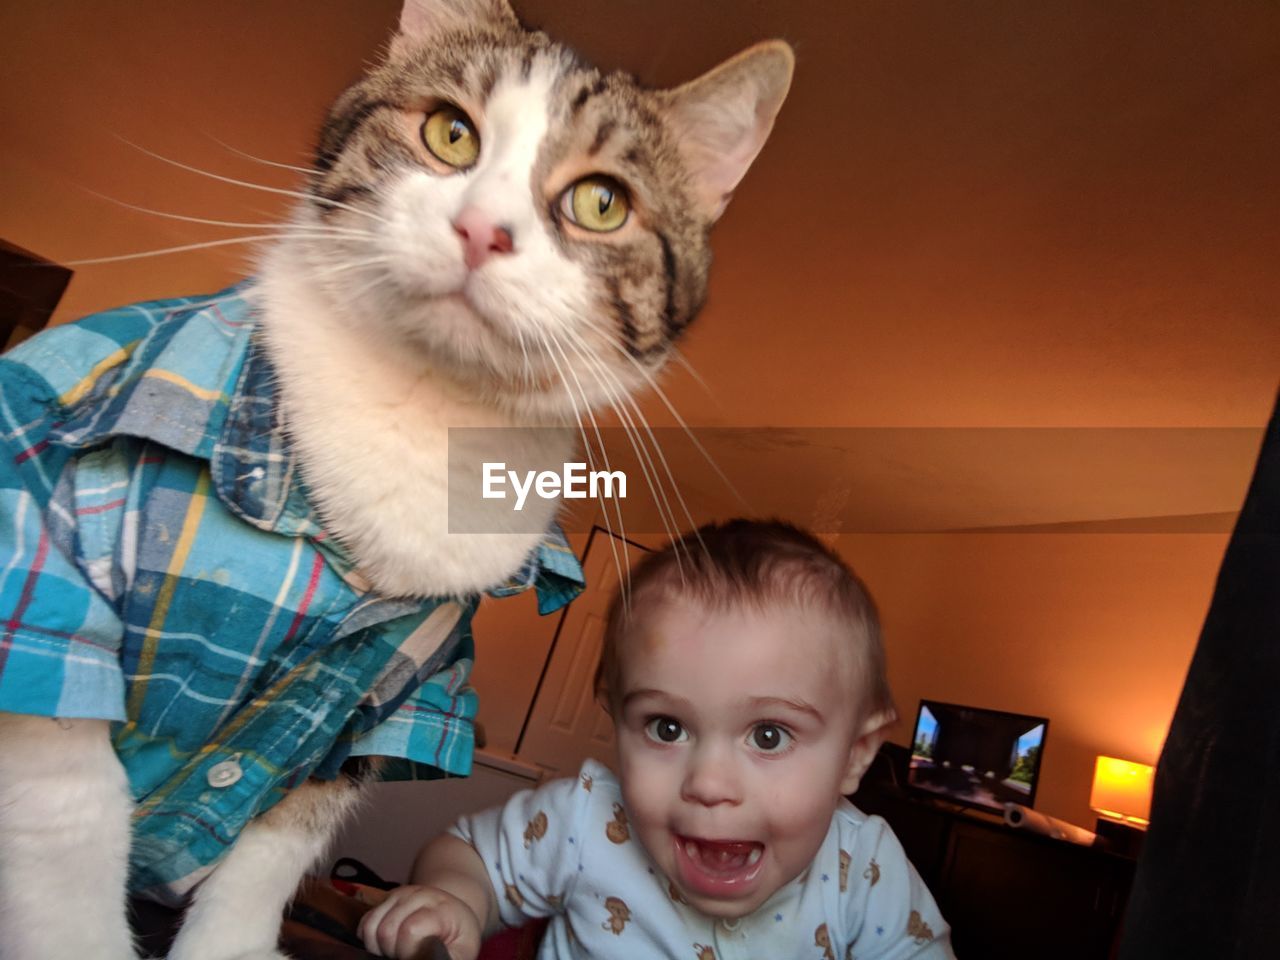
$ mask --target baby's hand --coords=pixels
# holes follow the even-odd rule
[[[436,936],[445,943],[453,960],[475,960],[480,948],[482,928],[478,919],[466,903],[444,890],[433,887],[406,885],[393,890],[383,902],[364,915],[359,926],[359,934],[368,952],[398,960],[417,960],[417,952],[427,937]]]

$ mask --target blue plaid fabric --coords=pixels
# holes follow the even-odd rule
[[[339,543],[328,537],[308,499],[293,456],[277,421],[272,369],[255,341],[251,289],[244,284],[208,298],[163,300],[117,309],[48,330],[0,360],[0,711],[111,720],[115,745],[138,801],[131,863],[131,889],[171,903],[182,896],[228,848],[245,824],[308,775],[331,779],[350,755],[395,757],[386,776],[425,777],[470,772],[476,697],[467,684],[473,651],[470,624],[479,596],[393,600],[372,593]],[[583,572],[560,532],[555,529],[510,582],[489,592],[498,597],[536,588],[542,613],[560,608],[581,590]]]

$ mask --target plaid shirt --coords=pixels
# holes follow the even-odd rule
[[[470,624],[479,596],[391,599],[372,593],[339,543],[326,536],[298,474],[297,464],[278,422],[273,371],[253,336],[255,315],[242,285],[209,298],[158,301],[117,309],[49,330],[0,360],[0,710],[37,715],[107,719],[136,798],[130,889],[172,902],[184,895],[228,848],[245,824],[308,775],[332,778],[349,755],[397,757],[385,775],[401,778],[470,772],[476,695],[467,685],[472,653]],[[582,570],[558,530],[549,535],[513,580],[489,593],[500,597],[535,587],[543,614],[559,608],[581,591]]]

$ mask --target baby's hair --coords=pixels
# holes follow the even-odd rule
[[[863,717],[896,715],[887,679],[878,612],[869,592],[846,563],[813,535],[783,521],[736,519],[707,525],[643,559],[632,571],[626,603],[621,588],[613,597],[607,616],[601,655],[594,682],[597,698],[611,709],[619,692],[621,645],[652,619],[657,606],[674,598],[688,599],[713,612],[745,607],[760,610],[781,606],[826,613],[848,640],[857,671],[862,681]]]

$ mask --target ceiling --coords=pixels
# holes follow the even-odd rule
[[[987,529],[1226,530],[1244,492],[1260,434],[1280,383],[1280,8],[1274,4],[948,2],[873,3],[778,0],[514,0],[520,14],[604,66],[627,68],[656,85],[682,82],[757,40],[781,35],[798,51],[796,80],[772,137],[715,232],[716,261],[709,305],[682,346],[685,361],[662,380],[670,402],[699,435],[748,506],[742,508],[696,450],[664,430],[661,435],[695,516],[741,510],[783,514],[830,531]],[[102,200],[100,193],[155,209],[221,219],[280,216],[284,198],[210,181],[163,163],[118,139],[225,175],[288,186],[290,174],[249,162],[223,145],[282,162],[301,162],[325,105],[374,53],[395,22],[397,0],[197,4],[84,0],[75,4],[8,4],[0,14],[0,237],[61,262],[213,238],[227,232],[145,216]],[[240,247],[79,269],[58,319],[135,298],[212,289],[246,269]],[[665,403],[650,397],[643,406],[656,426],[675,423]]]

